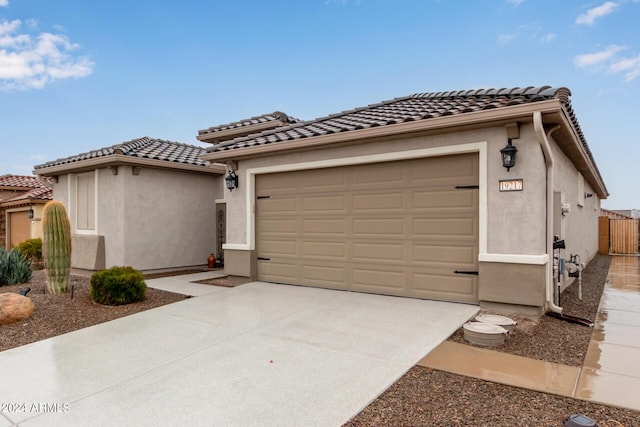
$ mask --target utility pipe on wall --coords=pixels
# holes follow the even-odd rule
[[[546,252],[549,258],[548,259],[546,270],[546,303],[550,310],[555,313],[562,314],[562,307],[557,306],[554,301],[553,288],[554,278],[552,277],[553,273],[553,176],[553,168],[554,160],[548,138],[560,126],[555,126],[545,134],[541,112],[537,111],[533,113],[533,119],[534,129],[544,155],[546,166],[546,194],[547,198],[546,205]]]

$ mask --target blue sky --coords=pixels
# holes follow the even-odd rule
[[[0,173],[30,174],[35,164],[144,136],[196,144],[196,130],[278,110],[305,120],[413,93],[478,88],[552,85],[571,88],[573,107],[611,195],[602,206],[611,209],[640,208],[640,140],[636,126],[640,116],[640,0],[591,1],[523,0],[415,0],[175,1],[0,0]]]

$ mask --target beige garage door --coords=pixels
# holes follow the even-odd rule
[[[460,302],[477,303],[478,205],[478,158],[477,153],[451,156],[260,175],[256,177],[256,246],[258,279],[274,282]]]
[[[16,246],[20,243],[31,238],[31,221],[28,216],[28,211],[21,211],[19,212],[12,212],[8,215],[10,215],[10,247],[12,248]]]

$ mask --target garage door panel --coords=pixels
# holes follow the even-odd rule
[[[396,262],[403,262],[405,258],[404,253],[404,243],[357,243],[353,243],[353,261],[356,262],[366,262],[364,261],[375,262],[384,261],[385,263]]]
[[[338,260],[344,260],[346,253],[346,243],[342,241],[338,242],[328,242],[308,241],[303,243],[303,256],[312,257],[319,257],[334,258]]]
[[[383,293],[388,292],[392,290],[397,291],[401,291],[405,289],[405,273],[401,271],[380,270],[371,268],[353,268],[353,290],[369,292],[375,291]]]
[[[407,231],[404,218],[359,218],[353,219],[353,233],[359,237],[390,238],[394,237],[402,239]]]
[[[427,218],[419,218],[413,220],[413,234],[416,236],[437,236],[441,238],[446,236],[451,237],[468,236],[474,232],[474,219],[472,218],[443,219]]]
[[[256,176],[256,187],[262,190],[256,194],[270,198],[256,200],[256,252],[258,257],[270,258],[270,261],[258,261],[258,279],[263,280],[366,292],[474,303],[478,302],[477,275],[455,274],[456,270],[477,272],[478,236],[478,190],[472,188],[456,189],[456,186],[476,186],[478,182],[478,154],[464,154],[444,157],[280,173]],[[281,200],[289,201],[287,206],[281,205]],[[263,187],[274,193],[263,192]]]
[[[353,208],[354,212],[363,213],[375,213],[377,212],[394,210],[400,212],[404,212],[404,196],[402,192],[392,192],[394,193],[361,194],[353,196]]]
[[[271,256],[282,255],[294,257],[297,255],[297,242],[289,240],[271,240],[265,238],[262,243],[261,248],[261,253],[265,256]]]
[[[261,280],[266,280],[281,283],[288,283],[293,284],[300,283],[298,275],[298,266],[296,262],[257,261],[257,271],[258,277],[264,278]]]
[[[300,178],[301,187],[300,191],[306,193],[333,192],[342,190],[347,183],[347,175],[346,171],[335,171],[337,173],[327,174],[322,170],[309,170]]]
[[[446,208],[444,209],[466,208],[473,209],[474,205],[474,194],[470,191],[439,191],[435,192],[417,191],[412,194],[412,209],[439,209]]]
[[[426,274],[418,273],[414,273],[412,277],[414,285],[414,289],[418,292],[427,292],[456,293],[462,295],[471,295],[474,287],[475,277],[461,275],[457,276],[451,275]]]
[[[302,199],[302,205],[303,211],[309,214],[314,214],[326,212],[344,212],[346,205],[346,199],[344,195],[339,195],[335,196],[307,196]]]
[[[296,215],[297,211],[297,201],[296,197],[271,197],[268,199],[261,200],[260,210],[262,215],[266,216],[271,215],[277,215],[277,216],[289,214],[292,215]]]
[[[305,237],[315,234],[330,235],[333,237],[337,237],[346,238],[347,226],[346,218],[311,218],[302,220],[302,232]]]
[[[452,266],[459,266],[464,265],[464,263],[473,265],[475,258],[473,248],[467,247],[462,247],[438,245],[413,245],[413,262],[421,264],[448,264]]]
[[[360,187],[371,188],[371,183],[377,183],[386,187],[396,188],[404,183],[406,178],[405,177],[404,169],[396,167],[394,164],[382,163],[377,166],[379,167],[373,169],[365,165],[366,166],[361,165],[353,168],[352,173],[352,178],[353,188],[357,189]]]
[[[331,287],[342,288],[346,280],[346,272],[342,266],[312,265],[304,265],[302,268],[303,275],[302,276],[303,283],[311,285]]]
[[[261,226],[262,232],[268,234],[275,233],[278,235],[285,234],[289,234],[295,236],[297,233],[297,224],[295,220],[287,219],[270,218],[263,220]]]

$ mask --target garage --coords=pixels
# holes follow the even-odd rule
[[[31,221],[28,215],[28,211],[21,211],[17,212],[9,212],[9,224],[10,246],[12,248],[16,246],[20,243],[31,238]]]
[[[446,156],[256,175],[256,237],[257,279],[265,281],[391,295],[459,302],[478,303],[478,153]]]

